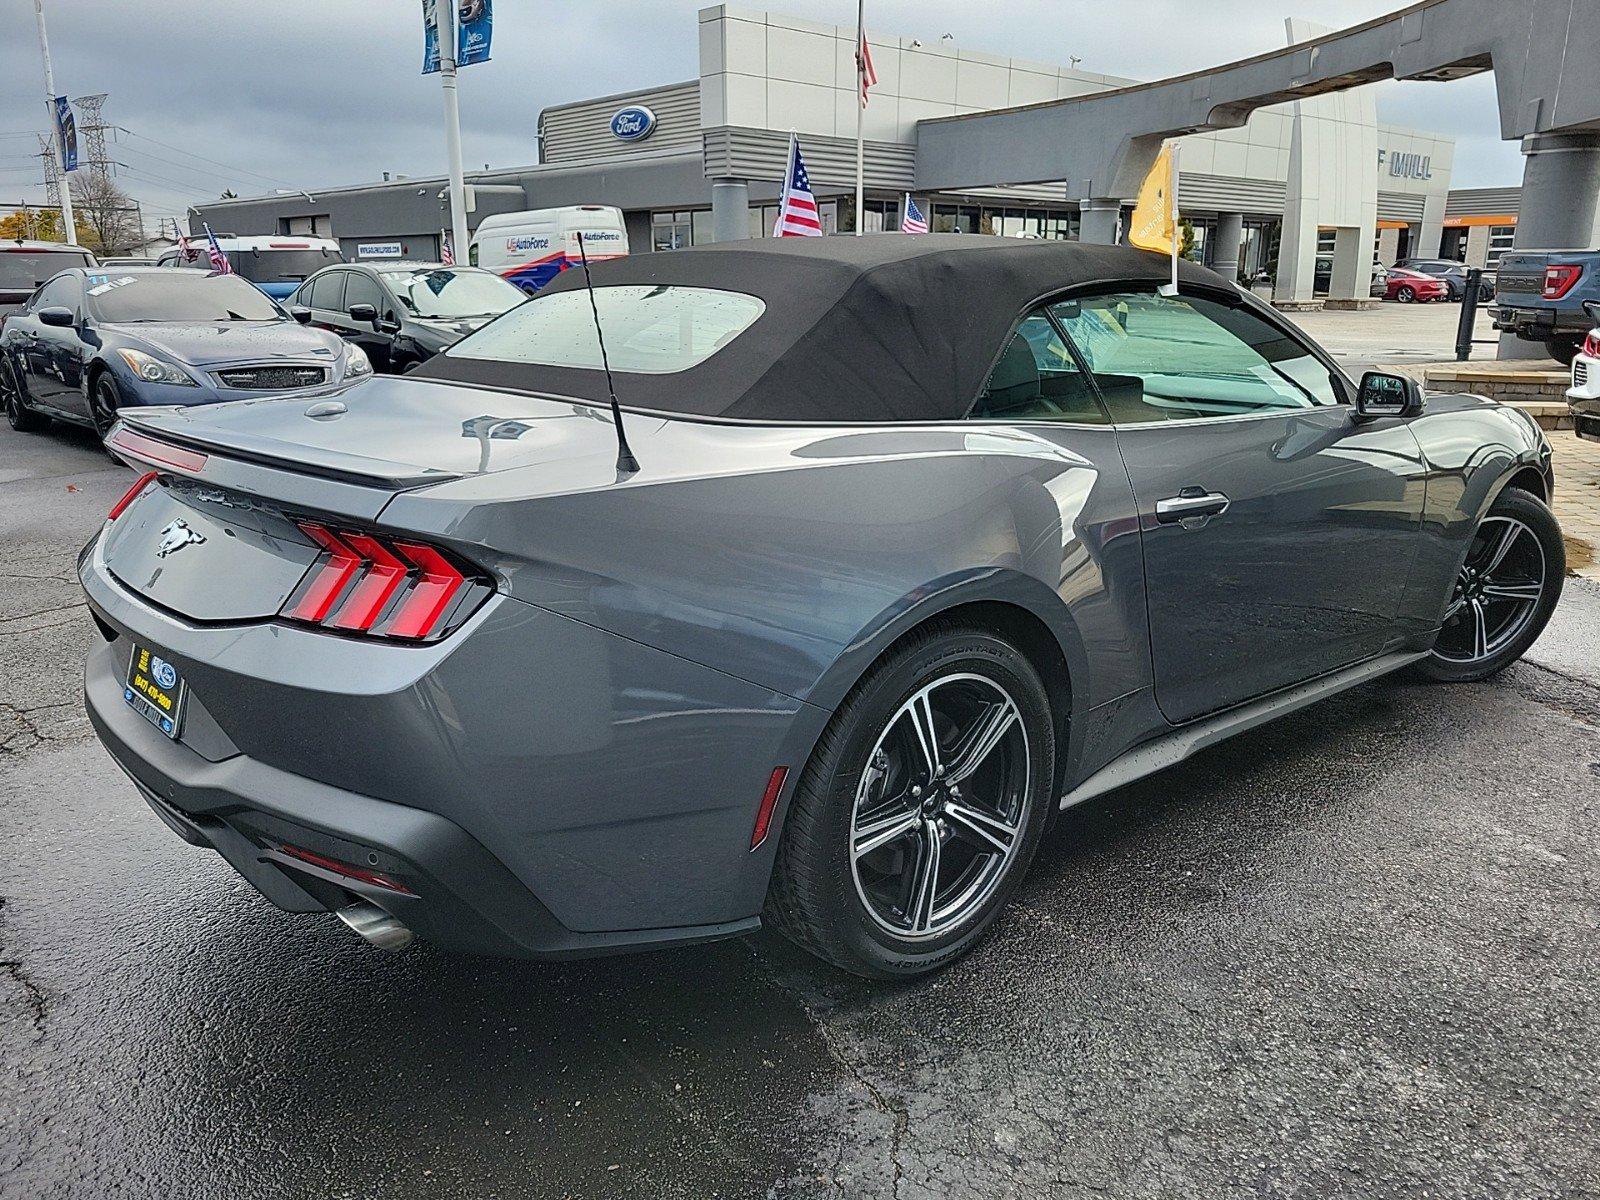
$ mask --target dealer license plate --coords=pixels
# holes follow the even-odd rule
[[[176,739],[180,729],[186,685],[177,667],[167,659],[136,643],[133,647],[124,693],[125,701],[137,712],[168,737]]]

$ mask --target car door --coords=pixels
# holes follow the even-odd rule
[[[1418,551],[1425,479],[1420,447],[1403,419],[1356,422],[1342,375],[1291,328],[1235,293],[1195,291],[1168,297],[1149,287],[1086,294],[1050,307],[1093,376],[1112,421],[1137,502],[1145,567],[1152,665],[1158,703],[1167,719],[1180,723],[1368,658],[1399,642],[1399,605]]]
[[[326,270],[317,274],[300,288],[300,294],[306,298],[302,302],[312,309],[311,325],[338,333],[342,331],[343,313],[339,310],[342,304],[345,281],[349,273],[343,270]]]
[[[75,275],[63,274],[49,281],[30,303],[26,320],[22,322],[24,371],[22,385],[30,400],[36,405],[77,416],[87,416],[87,408],[79,389],[82,377],[78,359],[84,347],[79,328],[83,319],[83,302],[80,283]],[[72,327],[48,326],[38,319],[39,312],[52,306],[70,309],[76,318]]]
[[[346,271],[347,278],[341,307],[343,311],[339,332],[364,350],[376,371],[389,371],[393,334],[385,331],[383,319],[391,304],[376,279],[363,270]],[[371,305],[379,320],[358,320],[350,315],[351,308],[361,304]]]

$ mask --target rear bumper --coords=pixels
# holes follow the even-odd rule
[[[501,595],[443,643],[410,648],[334,636],[268,621],[229,625],[195,623],[152,607],[109,574],[98,538],[82,555],[78,572],[104,641],[87,659],[85,695],[89,715],[107,748],[167,824],[188,840],[216,849],[268,899],[290,911],[329,911],[358,897],[386,909],[425,939],[461,950],[522,956],[588,955],[726,936],[757,928],[788,795],[782,796],[773,834],[754,852],[749,845],[753,818],[774,765],[802,765],[828,715],[827,711]],[[170,658],[189,683],[181,740],[171,741],[126,705],[122,691],[134,641]],[[395,878],[415,896],[324,873],[279,853],[284,844]]]
[[[88,714],[101,741],[155,813],[170,829],[192,845],[215,850],[267,899],[288,912],[330,912],[362,899],[385,909],[424,939],[453,951],[515,957],[587,956],[732,936],[759,927],[758,917],[708,925],[583,934],[566,928],[493,854],[456,824],[437,814],[337,789],[239,755],[215,763],[161,735],[123,702],[116,642],[94,647],[86,667],[85,698]],[[281,852],[285,844],[378,872],[409,889],[407,894],[324,870]]]
[[[1523,340],[1544,341],[1558,334],[1584,334],[1593,324],[1583,312],[1570,313],[1552,308],[1523,308],[1510,305],[1502,305],[1494,310],[1493,327],[1499,330],[1511,332]]]

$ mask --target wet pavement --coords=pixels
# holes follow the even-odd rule
[[[1384,681],[1312,708],[1067,815],[993,938],[964,962],[921,984],[883,988],[840,976],[767,936],[641,957],[549,965],[454,958],[422,947],[391,956],[360,945],[332,919],[278,913],[212,856],[179,843],[149,812],[88,732],[77,705],[79,662],[93,634],[72,582],[72,557],[131,478],[74,433],[0,433],[0,1085],[0,1197],[993,1197],[1600,1197],[1600,587],[1576,579],[1532,660],[1488,684],[1450,688]]]

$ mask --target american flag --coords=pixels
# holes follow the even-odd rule
[[[776,237],[793,236],[822,236],[822,228],[816,200],[810,188],[808,175],[800,152],[797,136],[791,133],[787,168],[777,217],[772,234]]]
[[[915,204],[910,194],[905,193],[905,214],[901,223],[901,232],[907,234],[925,234],[929,232],[929,224],[926,217]]]
[[[440,259],[443,264],[451,267],[455,263],[450,235],[442,235],[441,240],[441,248]]]
[[[197,252],[190,244],[186,236],[180,229],[177,233],[177,249],[181,256],[181,262],[186,263],[194,261],[198,256]]]
[[[204,224],[207,241],[206,250],[212,270],[216,273],[225,275],[234,273],[232,266],[226,255],[221,249],[216,237],[210,229],[209,224]]]
[[[868,89],[879,81],[871,57],[868,41],[863,29],[857,52],[858,79],[860,92],[860,105],[865,108],[868,102]]]

